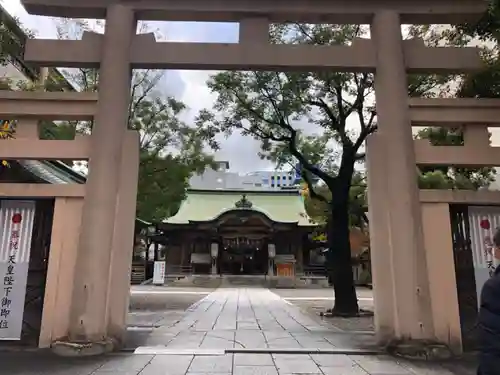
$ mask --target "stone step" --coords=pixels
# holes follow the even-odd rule
[[[296,277],[270,277],[262,275],[192,275],[177,279],[167,281],[168,286],[177,287],[197,287],[214,289],[220,287],[227,288],[250,287],[281,288],[298,288],[302,289],[313,288],[329,288],[328,283],[326,278],[314,277],[313,278],[304,276]]]
[[[255,287],[268,287],[268,281],[265,276],[257,275],[223,275],[221,278],[221,287],[238,287],[242,286]]]
[[[221,279],[217,276],[205,275],[192,275],[169,283],[169,286],[176,287],[197,287],[214,289],[220,287],[221,283]]]

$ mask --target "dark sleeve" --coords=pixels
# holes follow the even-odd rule
[[[486,282],[483,287],[481,292],[480,303],[479,321],[486,326],[495,327],[495,331],[500,331],[500,277],[493,277]]]
[[[481,292],[480,301],[480,306],[491,306],[491,305],[495,298],[496,293],[497,295],[496,289],[498,289],[498,282],[492,278],[489,278],[485,283],[482,288]]]

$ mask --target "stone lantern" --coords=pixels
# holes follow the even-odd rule
[[[275,244],[269,244],[268,247],[268,256],[269,260],[268,265],[268,276],[274,276],[274,259],[276,255],[276,251]]]
[[[211,272],[213,275],[217,274],[217,259],[219,251],[219,247],[218,243],[213,243],[212,242],[210,251],[211,255],[211,260],[212,260],[211,264],[212,264]]]

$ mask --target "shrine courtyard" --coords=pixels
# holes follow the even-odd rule
[[[62,374],[85,375],[186,375],[205,374],[234,375],[348,374],[359,375],[382,374],[405,375],[422,375],[432,373],[437,375],[474,374],[474,362],[431,363],[398,359],[380,353],[376,347],[370,345],[372,334],[365,332],[348,332],[308,311],[308,307],[315,306],[321,309],[331,303],[331,291],[323,289],[309,290],[272,290],[264,288],[221,288],[213,290],[205,288],[177,288],[146,286],[132,287],[128,326],[129,345],[122,353],[90,358],[62,358],[45,351],[29,352],[0,352],[0,374],[22,375],[53,375]],[[369,309],[371,296],[368,290],[359,290],[360,304]]]

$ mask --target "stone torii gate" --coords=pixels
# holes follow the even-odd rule
[[[370,206],[377,331],[381,340],[397,338],[436,339],[422,226],[421,210],[415,172],[416,158],[411,129],[411,114],[407,96],[407,73],[435,73],[466,72],[481,67],[478,51],[473,48],[428,48],[420,40],[402,40],[401,24],[457,23],[477,18],[486,8],[486,2],[481,0],[282,0],[218,0],[21,0],[29,14],[62,17],[89,18],[105,18],[105,34],[84,33],[82,40],[28,40],[24,58],[30,62],[49,67],[95,67],[100,69],[99,93],[94,126],[91,137],[89,169],[67,335],[52,338],[52,342],[84,343],[98,351],[113,348],[115,343],[120,343],[125,327],[123,321],[113,319],[111,295],[129,285],[113,285],[107,276],[113,267],[111,253],[120,176],[119,169],[127,122],[131,68],[225,70],[308,71],[316,70],[366,72],[376,73],[376,90],[379,131],[376,135],[380,154],[369,163],[372,171],[382,168],[386,173],[370,173]],[[340,24],[371,24],[371,39],[358,39],[350,46],[270,45],[268,38],[269,24],[281,22],[335,23]],[[136,35],[136,20],[239,22],[240,27],[239,44],[206,43],[178,43],[156,42],[152,34]],[[126,300],[126,293],[119,292],[119,297]]]

